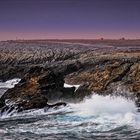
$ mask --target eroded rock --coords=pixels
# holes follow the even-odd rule
[[[106,64],[98,67],[97,65],[94,69],[89,69],[85,71],[77,72],[67,75],[65,78],[66,81],[71,83],[72,84],[80,84],[80,85],[84,84],[89,91],[93,91],[98,93],[102,93],[109,89],[112,91],[114,87],[109,86],[113,83],[119,83],[120,87],[122,85],[126,87],[130,92],[135,92],[140,93],[140,80],[139,82],[140,76],[140,63],[135,64],[130,62],[130,63],[125,62],[117,61],[110,64]]]
[[[3,110],[9,110],[9,108],[15,108],[19,111],[25,110],[32,109],[42,108],[46,106],[49,106],[48,101],[53,102],[59,101],[61,97],[62,98],[65,98],[65,94],[64,93],[66,89],[65,87],[64,89],[64,80],[63,75],[62,75],[59,73],[55,73],[52,71],[46,68],[35,66],[37,67],[32,67],[29,71],[19,83],[13,88],[8,90],[0,99],[0,106]],[[69,94],[74,92],[75,89],[71,88],[67,88],[67,90]],[[56,105],[65,105],[65,103],[60,103],[62,104],[57,103]],[[50,105],[50,107],[52,106],[56,106],[54,105]]]
[[[38,41],[35,43],[34,41],[4,42],[4,44],[0,45],[1,50],[0,57],[1,57],[0,62],[1,69],[0,72],[0,78],[4,81],[13,78],[17,77],[22,79],[19,84],[14,87],[13,89],[9,89],[0,99],[0,108],[6,107],[4,108],[7,109],[7,106],[13,104],[11,105],[18,106],[19,111],[21,109],[25,110],[35,108],[41,108],[48,104],[47,102],[51,103],[59,101],[73,101],[77,99],[80,101],[86,96],[88,96],[95,92],[103,95],[108,94],[112,94],[114,89],[115,89],[119,86],[137,95],[140,100],[140,89],[140,48],[135,46],[135,41],[128,40],[121,42],[108,40],[104,42],[107,45],[112,45],[105,47],[103,43],[102,46],[99,41],[86,41],[85,39],[84,43],[91,43],[85,46],[87,47],[76,44],[68,44],[74,42],[70,41],[67,45],[64,43],[44,41],[42,42]],[[75,93],[75,87],[69,88],[64,88],[64,80],[67,84],[76,85],[81,85]],[[5,47],[11,45],[11,48]],[[25,51],[24,55],[20,55]],[[131,42],[133,42],[133,48],[132,46]],[[42,46],[39,46],[41,42]],[[96,42],[99,43],[97,46]]]

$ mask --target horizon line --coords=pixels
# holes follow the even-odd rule
[[[118,38],[106,38],[100,37],[102,38],[35,38],[29,39],[31,38],[27,39],[12,39],[0,40],[0,42],[9,41],[33,41],[31,40],[38,41],[44,41],[47,40],[45,41],[50,40],[102,40],[100,41],[107,40],[140,40],[140,38],[124,38],[126,37]]]

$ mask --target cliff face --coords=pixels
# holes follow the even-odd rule
[[[23,57],[18,60],[18,52],[15,48],[16,55],[11,64],[8,62],[12,61],[6,57],[3,61],[1,58],[1,66],[4,67],[5,65],[9,66],[5,69],[5,73],[1,71],[0,77],[4,80],[10,79],[12,76],[21,78],[22,79],[20,83],[16,85],[13,89],[9,89],[0,99],[0,106],[5,109],[6,104],[9,104],[9,102],[14,102],[19,110],[23,110],[37,108],[41,108],[47,105],[47,102],[55,102],[63,100],[67,102],[74,101],[78,101],[82,100],[85,96],[89,96],[94,92],[104,95],[109,94],[115,94],[114,90],[121,88],[131,93],[135,96],[138,97],[137,102],[139,102],[140,96],[140,51],[139,47],[134,48],[128,47],[116,48],[118,47],[111,47],[109,46],[105,48],[104,47],[98,48],[93,43],[90,47],[84,48],[80,46],[76,48],[75,47],[66,46],[60,46],[64,43],[56,44],[54,43],[53,45],[59,44],[59,48],[55,47],[51,49],[52,53],[48,53],[49,48],[39,47],[42,53],[39,55],[35,54],[34,57],[28,57],[28,55]],[[75,88],[64,88],[64,81],[68,84],[76,85],[80,85],[79,89],[75,91]],[[31,50],[30,55],[35,53]],[[30,50],[29,48],[25,50],[28,52]],[[13,70],[11,73],[11,66]],[[43,50],[46,50],[45,54]]]
[[[110,64],[105,64],[102,66],[96,66],[96,68],[94,69],[89,69],[84,71],[78,72],[73,73],[66,76],[65,79],[68,82],[75,84],[77,83],[83,85],[87,85],[87,89],[99,93],[104,91],[108,89],[109,88],[115,88],[110,86],[112,84],[114,84],[119,82],[120,86],[123,85],[130,91],[140,93],[139,87],[140,87],[139,83],[140,81],[140,63],[124,62],[115,61]]]
[[[41,67],[35,66],[37,67],[32,67],[20,82],[14,88],[10,89],[6,92],[3,95],[0,99],[0,104],[2,109],[2,113],[3,111],[7,111],[11,112],[14,108],[15,109],[18,111],[26,110],[31,109],[38,108],[42,108],[46,106],[55,106],[53,105],[48,105],[48,100],[54,102],[59,101],[60,98],[66,99],[65,93],[63,92],[67,92],[69,95],[74,93],[75,88],[64,88],[64,80],[63,75],[62,75],[59,73],[55,73],[52,71],[48,69]],[[65,105],[65,103],[58,104],[57,102],[57,105]]]

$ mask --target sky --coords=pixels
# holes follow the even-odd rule
[[[117,39],[122,37],[129,38],[140,38],[140,0],[0,0],[0,40],[19,39],[48,39],[52,38],[57,39],[87,39],[108,38],[115,38]]]

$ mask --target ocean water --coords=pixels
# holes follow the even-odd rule
[[[118,139],[119,140],[140,139],[140,114],[137,110],[137,108],[135,104],[132,100],[121,97],[101,96],[93,93],[92,97],[88,98],[81,102],[76,104],[69,104],[65,107],[61,107],[57,109],[53,108],[46,111],[45,108],[37,110],[33,110],[25,111],[21,113],[11,115],[6,113],[0,117],[0,139],[3,140],[64,140],[86,140],[86,139],[90,140],[94,140],[98,139],[103,140],[103,139],[110,140],[114,140]],[[7,88],[11,88],[11,84],[13,80],[7,84],[5,83]],[[69,86],[68,84],[64,86]]]

